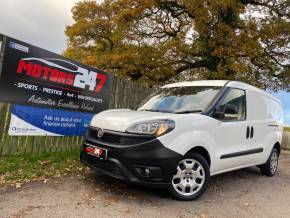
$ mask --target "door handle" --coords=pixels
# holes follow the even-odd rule
[[[254,127],[252,125],[251,130],[250,138],[253,138],[254,134]]]
[[[250,136],[250,128],[251,127],[247,126],[246,136],[247,140]]]

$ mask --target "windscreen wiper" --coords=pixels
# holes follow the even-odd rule
[[[187,110],[185,111],[178,111],[174,113],[177,114],[181,114],[194,113],[199,113],[204,111],[200,110]]]
[[[160,112],[167,113],[171,113],[173,112],[163,110],[159,110],[147,109],[142,109],[144,110],[139,110],[142,111],[155,112]]]

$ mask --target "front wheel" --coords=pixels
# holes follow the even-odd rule
[[[274,176],[277,170],[278,166],[278,160],[279,154],[277,149],[275,148],[274,147],[266,163],[262,165],[259,166],[260,169],[262,174],[267,176],[270,177]]]
[[[197,198],[202,195],[205,191],[210,177],[209,166],[206,160],[200,155],[196,153],[190,153],[182,160],[178,164],[176,169],[176,173],[177,174],[173,175],[170,187],[170,191],[175,198],[179,200],[193,200]]]

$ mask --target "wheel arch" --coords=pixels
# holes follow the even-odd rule
[[[212,162],[211,159],[210,155],[208,151],[205,147],[201,146],[197,146],[192,148],[191,148],[186,154],[194,152],[199,154],[204,157],[207,162],[210,168]]]
[[[278,151],[279,156],[280,155],[281,149],[281,144],[278,142],[276,142],[273,147],[274,149],[275,147]]]

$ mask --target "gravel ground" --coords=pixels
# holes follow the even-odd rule
[[[49,179],[44,182],[35,182],[27,184],[20,188],[0,188],[0,217],[97,217],[194,217],[290,217],[290,154],[283,154],[280,158],[280,165],[276,176],[272,178],[261,176],[258,169],[254,167],[224,174],[212,177],[207,191],[202,197],[195,201],[189,202],[181,202],[172,199],[166,190],[160,190],[152,189],[130,185],[102,175],[95,175],[54,178]]]

